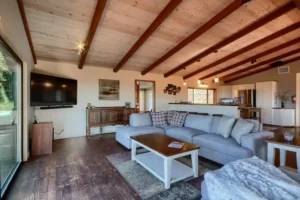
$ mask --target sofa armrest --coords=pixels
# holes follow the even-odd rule
[[[273,132],[263,131],[261,132],[254,133],[243,135],[241,138],[241,146],[249,149],[252,150],[254,155],[266,161],[267,159],[267,142],[264,140],[274,137],[274,133]]]
[[[130,115],[130,126],[135,127],[148,126],[152,126],[152,120],[150,114],[151,113],[134,113]]]

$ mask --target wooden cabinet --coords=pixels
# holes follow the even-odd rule
[[[232,86],[220,86],[218,89],[218,96],[219,100],[221,98],[232,98]]]
[[[42,155],[52,153],[53,133],[53,123],[51,122],[45,122],[43,123],[33,124],[32,127],[32,134],[31,151],[31,155],[35,156],[36,155]]]
[[[261,108],[261,112],[262,122],[264,124],[268,124],[272,125],[273,123],[273,108],[276,107],[277,103],[276,95],[278,86],[277,83],[278,82],[271,81],[269,82],[260,82],[256,83],[256,107]]]
[[[295,109],[288,109],[274,108],[273,111],[273,125],[282,126],[295,126]]]
[[[102,133],[102,129],[104,126],[113,125],[124,125],[129,124],[129,118],[130,114],[134,113],[135,109],[134,108],[116,107],[96,107],[92,109],[86,109],[86,114],[87,118],[86,123],[86,134],[89,138],[90,134],[90,128],[95,127],[100,127],[100,136]]]

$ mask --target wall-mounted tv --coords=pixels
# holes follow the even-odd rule
[[[52,106],[77,105],[77,80],[70,79],[52,76],[41,74],[35,73],[31,73],[31,77],[30,104],[32,106]]]

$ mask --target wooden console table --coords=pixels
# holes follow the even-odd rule
[[[135,108],[115,107],[95,107],[92,109],[86,109],[86,135],[89,139],[90,137],[90,128],[97,127],[101,128],[100,129],[100,138],[102,135],[102,129],[104,126],[115,125],[125,125],[129,124],[129,116],[133,113],[135,112]]]

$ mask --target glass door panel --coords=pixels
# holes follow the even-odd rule
[[[1,198],[11,180],[21,161],[21,152],[22,154],[21,145],[22,121],[22,97],[21,99],[22,91],[22,71],[21,64],[5,49],[4,45],[0,40],[0,166]]]

